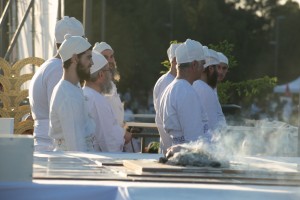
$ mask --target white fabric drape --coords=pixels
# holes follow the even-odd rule
[[[55,25],[57,20],[58,6],[60,0],[34,0],[34,21],[32,15],[32,8],[22,28],[19,36],[17,41],[18,53],[18,60],[20,60],[29,57],[38,57],[42,58],[46,60],[52,57],[55,49],[54,42],[55,44],[54,37]],[[18,22],[19,24],[22,20],[30,3],[31,0],[17,0],[17,16]],[[21,70],[21,74],[31,73],[34,70],[30,64]],[[23,89],[27,89],[29,86],[28,82],[23,85]],[[34,23],[34,31],[33,28],[32,23]],[[34,41],[32,36],[34,32]],[[34,44],[34,49],[32,48]]]

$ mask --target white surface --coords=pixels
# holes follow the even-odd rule
[[[36,180],[32,182],[0,182],[0,199],[23,199],[37,200],[41,199],[45,200],[62,199],[66,200],[97,199],[122,200],[155,200],[200,199],[213,200],[217,199],[228,200],[270,200],[296,200],[300,199],[300,186],[295,187],[289,186],[274,186],[230,184],[213,184],[191,183],[152,182],[124,181],[106,181],[96,180],[92,181],[84,180],[48,180],[44,179]],[[82,158],[95,158],[110,159],[114,160],[119,159],[158,159],[162,154],[105,153],[61,152],[51,152],[47,153],[37,152],[34,157],[51,157],[64,156]],[[269,158],[249,157],[244,159],[256,162],[272,162],[277,163],[286,162],[287,165],[300,162],[300,158]]]
[[[0,134],[13,134],[14,128],[14,118],[0,118]]]
[[[300,77],[298,77],[298,78],[288,83],[287,83],[280,85],[274,87],[273,91],[276,93],[284,93],[288,91],[286,91],[287,89],[287,84],[289,88],[289,91],[292,93],[299,93],[300,91]]]
[[[1,135],[0,136],[0,181],[32,181],[33,159],[33,139],[31,136]]]
[[[188,199],[197,199],[216,200],[221,198],[223,200],[254,200],[265,200],[269,199],[276,200],[298,200],[300,197],[300,187],[286,187],[280,186],[276,187],[272,186],[262,186],[242,185],[238,186],[232,185],[206,184],[190,184],[168,183],[153,183],[131,182],[115,182],[110,181],[106,182],[96,181],[68,181],[46,180],[37,180],[31,183],[18,182],[10,183],[6,183],[0,182],[0,199],[12,199],[16,200],[20,199],[24,200],[28,199],[33,200],[37,200],[41,199],[45,200],[62,199],[66,200],[99,199],[122,200],[153,200],[153,199],[157,200],[161,199],[165,200]]]
[[[140,127],[153,128],[157,128],[156,123],[150,123],[136,122],[126,122],[126,126],[135,127]]]

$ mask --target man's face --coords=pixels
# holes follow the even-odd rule
[[[111,70],[112,76],[114,80],[115,81],[119,81],[120,77],[119,73],[117,69],[116,62],[114,56],[114,52],[112,50],[108,49],[105,50],[101,52],[103,56],[107,59],[109,66]]]
[[[100,85],[102,93],[106,94],[110,94],[112,89],[112,76],[110,68],[108,64],[102,69],[102,73],[104,73],[104,79],[102,83]]]
[[[92,58],[91,50],[87,50],[85,53],[80,56],[79,61],[76,68],[77,74],[80,80],[80,81],[87,80],[89,79],[90,75],[90,69],[93,63]]]
[[[114,56],[114,52],[112,51],[113,50],[107,49],[101,52],[103,56],[107,59],[108,62],[110,67],[115,67],[116,65],[115,59]]]
[[[224,63],[220,63],[217,68],[218,74],[218,82],[224,81],[223,80],[225,77],[228,71],[228,65]]]
[[[207,84],[211,86],[212,88],[216,88],[218,79],[218,73],[217,69],[218,65],[211,65],[213,66],[209,66],[209,71],[207,75]]]

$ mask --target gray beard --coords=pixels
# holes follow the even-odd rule
[[[113,86],[111,81],[109,80],[108,80],[102,85],[101,86],[101,93],[104,94],[110,94],[112,90],[112,86]]]

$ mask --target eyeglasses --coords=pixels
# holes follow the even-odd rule
[[[104,69],[100,71],[106,72],[104,71],[110,71],[111,73],[111,69]]]

